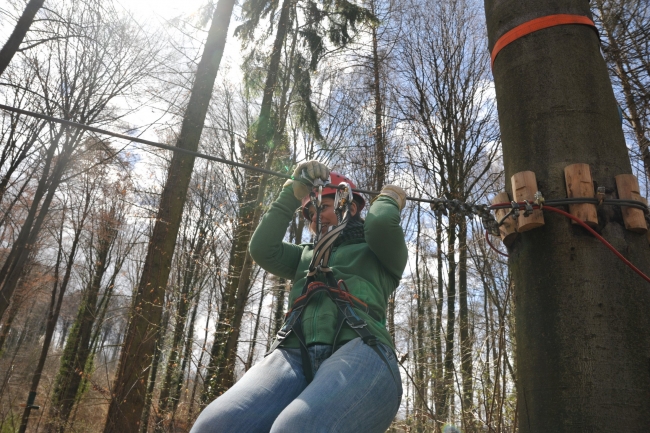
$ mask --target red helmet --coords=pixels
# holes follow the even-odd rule
[[[335,172],[330,172],[330,184],[334,185],[338,185],[342,182],[345,182],[349,184],[351,188],[356,188],[356,185],[347,177],[342,175]],[[310,204],[310,196],[308,195],[302,199],[302,213],[305,218],[309,220],[308,206],[306,205]],[[365,205],[365,201],[361,194],[357,192],[353,192],[353,195],[356,199],[357,203],[357,213],[361,211]],[[322,191],[322,196],[335,195],[338,189],[331,187],[324,187]]]

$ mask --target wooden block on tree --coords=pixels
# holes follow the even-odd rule
[[[499,228],[500,235],[503,242],[506,246],[511,246],[518,234],[517,231],[517,221],[510,216],[505,219],[503,224]],[[498,194],[492,201],[493,204],[500,203],[510,203],[510,198],[507,192],[504,191]],[[498,222],[508,213],[509,209],[497,209],[495,212],[495,217]]]
[[[565,167],[564,171],[567,193],[567,198],[594,198],[595,195],[593,182],[588,164],[581,163],[577,163]],[[598,225],[598,221],[596,205],[587,203],[582,204],[569,204],[569,212],[587,224],[593,227]],[[578,223],[572,220],[573,225]]]
[[[511,178],[512,189],[515,201],[520,202],[527,200],[532,204],[535,200],[534,196],[537,191],[536,177],[534,172],[530,171],[524,171],[514,174]],[[522,209],[518,221],[518,232],[524,232],[544,225],[544,221],[543,212],[540,210],[535,210],[527,216],[524,215],[524,211]]]
[[[642,201],[642,198],[639,192],[639,187],[638,182],[635,176],[631,174],[623,174],[615,176],[619,199],[629,199],[638,201]],[[627,206],[621,206],[625,227],[627,229],[639,233],[645,233],[648,231],[643,210]]]

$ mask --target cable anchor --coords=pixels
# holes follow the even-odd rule
[[[514,220],[517,220],[519,218],[520,212],[520,208],[519,204],[515,201],[513,200],[511,203],[512,209],[513,207],[512,216]]]

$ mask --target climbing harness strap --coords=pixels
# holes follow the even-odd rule
[[[491,66],[493,67],[496,57],[503,48],[516,40],[531,33],[544,29],[560,25],[576,24],[589,26],[597,31],[595,24],[591,19],[585,16],[569,14],[555,14],[534,19],[524,23],[514,28],[507,32],[498,39],[492,50],[491,57]]]

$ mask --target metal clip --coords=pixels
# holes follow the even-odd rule
[[[519,204],[515,201],[513,200],[511,203],[513,210],[512,216],[514,220],[517,220],[519,217],[520,213]]]
[[[535,204],[537,204],[538,205],[540,210],[542,210],[545,202],[545,200],[541,192],[542,191],[538,191],[534,194]]]
[[[533,209],[532,204],[530,203],[526,200],[524,200],[525,206],[524,216],[526,217],[533,213]]]
[[[598,201],[598,206],[601,206],[603,203],[605,198],[606,188],[603,186],[599,186],[597,189],[596,197]]]

